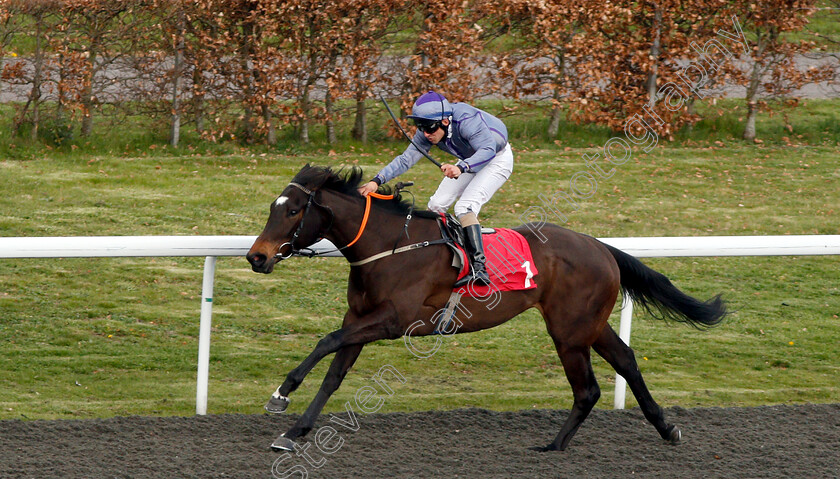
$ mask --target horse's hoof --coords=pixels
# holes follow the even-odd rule
[[[552,443],[545,446],[535,446],[529,447],[529,449],[534,451],[541,452],[558,451],[559,450],[554,443]]]
[[[681,432],[679,428],[675,426],[671,426],[671,428],[667,439],[670,443],[675,445],[679,443],[681,439]]]
[[[290,398],[283,396],[272,396],[265,406],[266,411],[273,414],[280,414],[285,412],[290,402]]]
[[[293,451],[295,445],[294,441],[290,439],[285,437],[285,435],[282,435],[277,438],[274,441],[271,445],[271,449],[278,451]]]

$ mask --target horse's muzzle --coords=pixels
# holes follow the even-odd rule
[[[276,263],[275,257],[268,257],[261,253],[256,253],[250,252],[245,256],[251,265],[254,272],[268,274],[272,272]]]

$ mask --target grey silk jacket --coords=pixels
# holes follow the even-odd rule
[[[456,165],[462,166],[467,171],[477,172],[481,169],[506,147],[508,140],[507,129],[501,120],[486,112],[464,103],[452,103],[453,114],[450,137],[444,139],[436,146],[459,159]],[[418,162],[424,156],[414,145],[410,145],[403,153],[395,158],[375,176],[383,184],[399,176]],[[432,145],[426,138],[422,132],[418,130],[413,138],[415,144],[428,153]]]

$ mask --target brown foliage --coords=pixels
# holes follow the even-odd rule
[[[814,43],[809,41],[790,41],[786,34],[802,30],[807,24],[816,4],[816,0],[770,0],[746,1],[737,2],[741,15],[741,25],[748,43],[748,54],[743,57],[744,61],[733,64],[730,71],[736,82],[746,87],[746,101],[748,113],[743,138],[747,140],[755,140],[755,122],[758,111],[769,107],[763,98],[787,95],[807,83],[829,79],[834,72],[829,68],[815,68],[803,69],[796,64],[795,60],[800,55],[809,53],[814,47]]]
[[[342,98],[355,102],[355,137],[364,139],[366,102],[375,93],[386,92],[398,96],[404,113],[419,94],[432,88],[455,101],[470,101],[491,94],[519,101],[548,100],[549,136],[556,136],[562,115],[577,122],[603,124],[632,136],[644,133],[667,137],[699,119],[693,110],[694,101],[712,96],[720,83],[734,81],[747,87],[747,105],[756,112],[766,96],[786,95],[804,83],[827,79],[827,70],[801,70],[793,58],[812,48],[810,43],[788,41],[788,33],[804,28],[816,0],[771,1],[663,0],[601,2],[593,0],[423,0],[415,3],[405,0],[69,0],[38,1],[0,0],[0,82],[28,86],[31,100],[17,114],[18,121],[37,121],[40,106],[48,102],[59,115],[81,119],[82,135],[91,133],[94,113],[108,102],[120,111],[171,118],[174,135],[183,119],[189,118],[208,140],[230,138],[274,144],[279,129],[292,126],[300,142],[309,142],[312,123],[324,124],[329,141],[336,141],[335,121],[348,112],[339,106]],[[25,33],[42,39],[33,57],[22,60],[3,56],[16,37]]]

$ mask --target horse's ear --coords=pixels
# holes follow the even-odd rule
[[[301,169],[298,174],[299,175],[310,170],[312,168],[311,164],[307,162]]]

